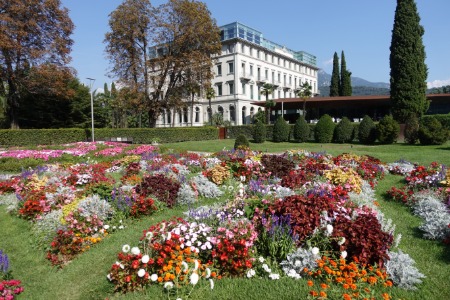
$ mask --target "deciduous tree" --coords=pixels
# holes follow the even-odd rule
[[[56,96],[60,99],[69,98],[75,93],[68,88],[68,82],[73,79],[74,71],[67,67],[70,60],[70,53],[73,42],[71,36],[74,26],[68,14],[68,10],[61,5],[61,1],[57,0],[1,0],[0,5],[0,93],[6,99],[6,110],[11,128],[19,128],[19,119],[18,112],[22,101],[30,94],[48,95],[50,97]]]

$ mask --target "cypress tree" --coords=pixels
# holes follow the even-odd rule
[[[423,44],[422,37],[424,33],[424,29],[420,24],[420,17],[417,11],[417,7],[414,0],[397,0],[390,50],[390,96],[392,107],[392,112],[395,119],[403,124],[411,114],[415,114],[419,118],[427,111],[429,104],[426,98],[426,81],[428,73],[425,61],[425,48]]]
[[[330,97],[334,97],[339,96],[340,86],[339,64],[339,59],[337,54],[335,51],[333,61],[333,67],[331,80],[330,91]]]
[[[352,95],[351,76],[351,72],[348,71],[346,66],[346,62],[344,54],[344,51],[342,51],[341,56],[341,70],[340,87],[340,91],[339,95],[342,96],[350,96]]]
[[[108,84],[106,83],[104,83],[104,94],[108,96],[109,96],[110,93],[108,88]]]

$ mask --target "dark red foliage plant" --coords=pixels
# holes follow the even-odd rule
[[[271,173],[271,175],[280,178],[289,174],[289,172],[293,170],[295,166],[293,162],[290,160],[282,156],[276,155],[268,155],[266,154],[261,157],[261,164],[265,167],[265,171]]]
[[[173,207],[176,203],[177,196],[180,186],[180,184],[174,180],[167,177],[162,174],[153,175],[144,177],[142,183],[136,186],[135,191],[140,195],[145,196],[149,196],[153,195],[160,201],[165,203],[169,208]]]
[[[340,215],[335,219],[334,226],[333,236],[346,238],[344,244],[340,246],[340,250],[344,250],[347,251],[348,257],[354,257],[362,264],[383,266],[384,261],[389,259],[387,252],[390,248],[393,242],[393,236],[390,234],[382,231],[381,225],[375,215],[368,213],[363,213],[352,219],[344,215]]]

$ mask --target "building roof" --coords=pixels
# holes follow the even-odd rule
[[[350,105],[355,106],[359,105],[370,106],[390,106],[390,95],[372,95],[366,96],[351,96],[329,97],[314,97],[307,99],[308,108],[321,107],[339,107],[345,105]],[[285,109],[298,109],[302,108],[303,100],[299,98],[280,98],[278,99],[274,99],[275,105],[274,109],[281,109],[281,105]],[[429,94],[425,96],[433,103],[446,103],[450,105],[450,94]],[[265,100],[252,102],[253,105],[264,106],[265,104]]]

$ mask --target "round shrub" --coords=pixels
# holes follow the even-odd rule
[[[294,139],[299,142],[307,142],[309,139],[310,134],[310,130],[309,126],[304,117],[305,116],[300,116],[297,120],[294,126],[293,133]]]
[[[367,115],[365,115],[358,128],[358,138],[360,142],[360,143],[367,144],[372,144],[375,142],[376,138],[376,127],[372,119]]]
[[[334,137],[333,139],[335,143],[348,143],[352,141],[353,139],[353,126],[351,122],[347,117],[343,117],[342,119],[337,125],[334,131]]]
[[[379,141],[384,144],[390,144],[394,143],[397,139],[400,131],[400,127],[398,123],[398,122],[393,119],[392,115],[385,115],[376,126],[377,136]]]
[[[327,114],[324,114],[319,120],[314,129],[314,137],[316,142],[323,143],[329,143],[332,141],[335,127],[335,125],[331,117]]]
[[[413,114],[406,120],[405,125],[405,129],[404,133],[405,141],[409,144],[415,144],[418,142],[419,120],[415,114]]]
[[[443,128],[442,124],[434,117],[427,118],[423,118],[419,128],[418,135],[419,140],[422,145],[441,145],[445,143],[448,139],[449,133],[447,129]]]
[[[279,116],[275,122],[273,129],[273,141],[276,142],[287,142],[289,139],[290,128],[282,116]]]
[[[266,128],[264,123],[260,121],[257,121],[254,127],[253,134],[253,139],[255,143],[264,143],[266,139]]]
[[[243,148],[242,147],[248,148],[249,147],[249,143],[245,135],[241,134],[235,139],[234,149],[238,149],[239,147]]]

